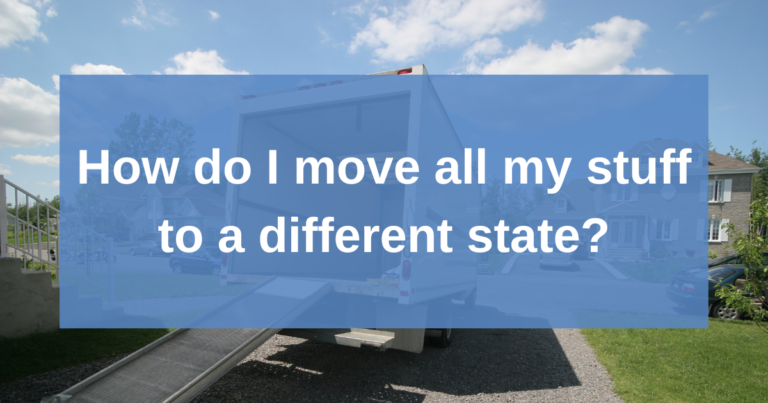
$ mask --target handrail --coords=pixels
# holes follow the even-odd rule
[[[31,261],[33,270],[36,260],[42,270],[53,268],[55,275],[54,282],[59,282],[60,259],[56,255],[59,251],[59,235],[53,235],[50,229],[51,215],[56,219],[60,219],[60,211],[56,208],[0,175],[0,198],[3,202],[5,211],[0,216],[0,255],[7,256],[12,249],[14,251],[13,256],[22,258],[22,267],[27,269],[27,262]],[[10,186],[14,193],[13,204],[13,212],[9,211],[7,204],[6,186]],[[20,216],[19,211],[22,205],[19,200],[19,192],[25,199],[23,203],[26,210],[26,219]],[[12,244],[8,242],[8,224],[13,224],[14,239]],[[41,224],[41,209],[45,209],[46,229]],[[42,239],[44,235],[47,239],[47,250],[43,254]],[[30,219],[30,209],[34,212],[37,223]],[[55,247],[50,249],[50,243],[55,239]],[[20,239],[19,235],[20,229],[24,233]],[[30,198],[35,202],[30,207]],[[10,218],[13,223],[8,223]]]
[[[0,175],[0,199],[5,204],[7,198],[6,189],[8,185],[13,191],[13,208],[4,207],[5,211],[0,217],[0,256],[5,256],[12,252],[14,256],[21,259],[23,268],[27,268],[28,262],[32,262],[32,270],[37,261],[41,270],[54,272],[54,283],[60,283],[61,262],[66,258],[75,260],[67,265],[67,273],[102,289],[108,293],[108,300],[110,304],[114,303],[113,243],[112,239],[71,218],[64,220],[59,209],[27,191]],[[60,250],[62,224],[66,222],[68,237],[85,239],[82,252]],[[9,224],[13,226],[14,239],[12,244],[8,242],[8,229]],[[52,218],[56,219],[56,235],[52,234],[50,222]],[[44,235],[48,238],[46,252],[42,247]],[[20,209],[26,208],[26,217],[21,217]],[[71,238],[65,238],[65,246],[70,247],[73,243],[66,241]],[[100,267],[102,263],[106,265],[106,270]],[[97,242],[101,248],[93,248]],[[45,218],[45,227],[40,223]],[[54,248],[49,244],[55,242]],[[24,200],[20,202],[20,194]],[[44,209],[45,213],[40,212]]]
[[[21,187],[6,179],[1,175],[0,174],[0,179],[1,179],[7,184],[11,186],[25,194],[27,196],[32,198],[40,203],[57,212],[58,213],[60,213],[60,211],[54,207],[50,205],[45,201],[40,199],[32,194],[21,188]]]

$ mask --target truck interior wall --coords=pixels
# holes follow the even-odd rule
[[[237,187],[235,223],[242,231],[243,245],[249,253],[249,261],[240,261],[235,253],[230,271],[237,274],[283,275],[364,280],[368,278],[378,278],[381,273],[398,265],[399,256],[382,250],[380,233],[372,239],[373,253],[363,253],[363,227],[378,225],[382,229],[389,225],[402,225],[403,207],[403,184],[377,185],[367,179],[353,186],[340,184],[338,174],[334,173],[336,185],[325,184],[326,172],[324,165],[320,169],[320,184],[310,184],[309,168],[305,169],[305,184],[296,186],[296,158],[317,158],[330,157],[337,165],[345,155],[365,154],[380,150],[404,153],[406,136],[393,134],[384,146],[362,143],[356,148],[353,139],[344,142],[342,149],[328,147],[316,138],[309,138],[306,133],[298,133],[290,131],[290,121],[313,119],[312,112],[297,111],[294,115],[272,117],[256,116],[243,118],[241,125],[240,155],[260,157],[251,163],[251,180]],[[335,245],[335,232],[331,234],[330,252],[321,252],[320,233],[314,235],[314,253],[291,253],[290,225],[304,226],[308,216],[321,219],[333,215],[335,229],[345,225],[354,226],[360,234],[359,250],[349,254],[338,251]],[[265,253],[260,244],[260,231],[266,226],[276,226],[279,215],[285,217],[285,253]],[[343,133],[350,130],[345,118],[359,116],[358,108],[345,105],[337,111],[330,111],[338,118],[332,122],[327,122],[314,133],[319,136],[332,131]],[[277,184],[268,184],[268,150],[278,150],[277,167]],[[365,114],[372,108],[403,108],[390,99],[387,103],[373,104],[367,103],[362,107],[364,122],[368,119]],[[363,125],[363,133],[351,133],[357,137],[364,137],[366,129],[382,131],[381,124]],[[299,251],[305,250],[304,233],[299,231]],[[276,235],[270,235],[270,245],[276,244]],[[292,216],[299,217],[299,223],[289,222]],[[392,123],[402,126],[402,121]]]

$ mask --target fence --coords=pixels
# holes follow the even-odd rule
[[[0,256],[21,258],[23,268],[48,271],[52,273],[53,281],[59,283],[62,261],[68,274],[79,280],[105,291],[109,296],[109,302],[113,302],[114,289],[113,264],[116,259],[113,253],[112,240],[74,220],[63,221],[58,209],[4,178],[0,174],[0,199],[6,204],[5,213],[0,216]],[[58,231],[62,226],[67,229],[63,234]],[[63,236],[65,249],[60,247]]]

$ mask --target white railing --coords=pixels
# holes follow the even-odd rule
[[[0,174],[0,198],[3,202],[5,210],[4,214],[0,214],[0,256],[7,257],[16,257],[22,259],[22,267],[31,270],[45,270],[53,273],[55,283],[59,280],[60,259],[58,255],[59,249],[59,242],[58,231],[54,234],[52,227],[58,229],[59,210],[4,178]],[[11,195],[7,191],[10,187]]]
[[[0,174],[0,198],[5,204],[5,213],[0,215],[0,256],[21,258],[23,268],[34,270],[44,270],[52,273],[54,282],[59,283],[61,263],[65,262],[66,273],[85,285],[89,284],[106,292],[108,302],[114,302],[114,285],[113,264],[115,260],[112,239],[70,218],[65,223],[66,231],[61,235],[62,218],[58,209],[4,178]],[[65,239],[66,250],[60,249],[61,239]]]

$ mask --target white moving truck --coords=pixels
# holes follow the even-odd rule
[[[234,146],[238,155],[265,154],[274,148],[285,156],[326,156],[337,162],[341,156],[371,157],[381,166],[385,158],[412,157],[420,162],[419,185],[404,185],[388,176],[384,184],[362,183],[329,193],[310,187],[302,188],[294,198],[284,196],[257,179],[227,189],[226,221],[241,228],[247,254],[223,255],[221,283],[254,283],[252,287],[183,328],[179,328],[59,394],[44,398],[43,402],[72,403],[82,402],[129,403],[140,401],[188,402],[278,332],[289,335],[350,346],[422,352],[425,337],[446,348],[451,342],[453,301],[462,299],[467,306],[475,305],[477,256],[468,249],[467,231],[479,218],[480,190],[478,185],[440,186],[433,180],[436,158],[451,157],[461,161],[465,152],[429,80],[387,79],[385,86],[375,84],[376,77],[357,77],[243,98],[236,104]],[[437,226],[444,222],[452,226],[451,253],[418,251],[412,254],[407,246],[401,253],[354,253],[344,257],[321,253],[257,254],[260,228],[274,224],[277,216],[308,218],[315,213],[308,200],[316,201],[326,215],[333,214],[339,224],[352,221],[372,226]],[[342,147],[329,147],[327,139],[291,129],[295,122],[314,118],[319,107],[326,118],[313,121],[342,135],[351,135]],[[368,131],[389,130],[395,134],[369,150],[354,138]],[[426,75],[424,65],[380,73]],[[371,121],[369,111],[393,112],[390,119]],[[229,329],[232,318],[246,319],[253,327]],[[254,178],[266,178],[266,165],[252,164]],[[327,323],[353,323],[361,328],[333,329]],[[291,172],[290,158],[282,158],[281,172]],[[323,321],[328,312],[350,318],[349,322],[339,321],[339,316]],[[350,200],[367,204],[365,209],[352,205]],[[317,323],[297,330],[295,324]],[[393,328],[406,322],[411,328]],[[349,127],[335,126],[346,121]]]
[[[263,163],[252,163],[251,180],[241,185],[229,185],[227,192],[226,222],[242,229],[246,254],[228,254],[221,270],[221,283],[257,283],[271,276],[322,280],[330,283],[333,292],[325,299],[338,302],[351,322],[363,324],[366,329],[283,329],[284,334],[344,344],[421,352],[426,335],[437,345],[447,347],[451,341],[452,300],[462,300],[466,306],[473,306],[476,295],[477,256],[468,250],[468,229],[479,221],[480,185],[439,185],[434,181],[435,161],[441,157],[451,157],[463,162],[465,152],[428,77],[417,78],[411,76],[428,74],[423,64],[412,67],[343,80],[306,84],[290,89],[243,97],[236,103],[232,150],[236,150],[232,157],[263,158]],[[400,226],[408,238],[402,253],[358,253],[342,256],[338,253],[260,253],[259,231],[266,226],[276,226],[278,216],[285,217],[286,225],[304,225],[307,217],[333,215],[337,228],[351,221],[379,227]],[[304,187],[280,187],[266,182],[268,150],[277,150],[277,170],[281,181],[293,181],[297,172],[296,158],[331,158],[336,169],[343,158],[357,157],[365,164],[368,158],[374,158],[380,169],[388,158],[393,158],[385,184],[376,184],[367,170],[364,181],[352,186],[335,186],[332,192],[320,185],[309,184],[311,166],[304,166]],[[419,253],[411,253],[408,227],[415,225],[436,227],[445,221],[450,225],[452,253],[443,253],[437,244],[433,253],[425,253],[421,240]],[[405,185],[395,179],[395,164],[403,157],[410,157],[419,162],[419,179],[416,184]],[[422,323],[425,328],[389,329],[386,324],[394,321],[400,323]],[[412,77],[388,77],[385,86],[377,75],[407,75]],[[319,133],[334,133],[334,141],[325,140]],[[325,181],[327,167],[323,166],[317,173]],[[320,214],[311,210],[314,203],[323,206]],[[305,130],[308,120],[319,130]],[[380,232],[372,243],[380,248]],[[430,329],[430,323],[438,323],[442,328]],[[352,204],[365,202],[365,209]],[[311,308],[305,315],[317,314]],[[292,224],[287,217],[298,217]],[[318,327],[328,327],[319,320]],[[392,116],[383,122],[381,116]]]

